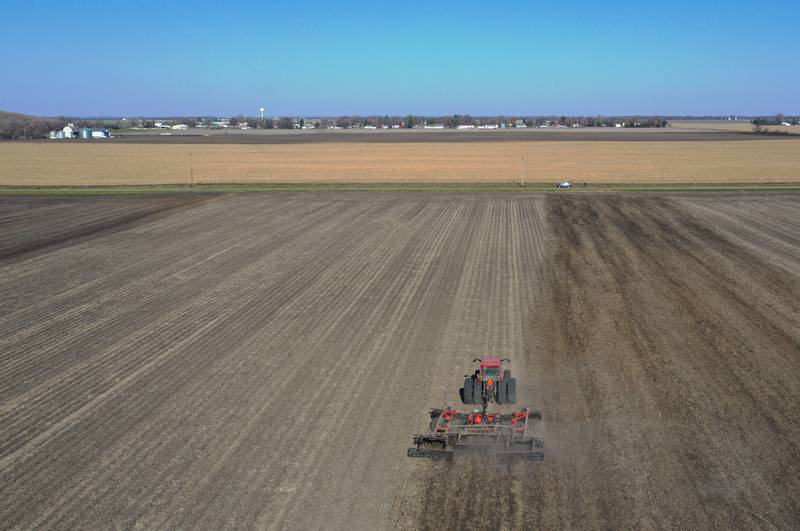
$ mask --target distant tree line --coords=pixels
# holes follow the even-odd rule
[[[784,123],[788,123],[792,125],[796,125],[800,124],[800,119],[797,117],[788,117],[781,113],[777,113],[775,116],[769,117],[757,117],[752,120],[752,122],[755,126],[759,126],[780,125]]]
[[[349,116],[329,117],[310,120],[285,116],[265,120],[269,126],[280,129],[302,128],[303,122],[309,122],[320,128],[333,127],[349,128],[358,127],[389,127],[412,128],[426,125],[439,124],[449,128],[468,125],[476,126],[487,125],[499,125],[535,127],[543,126],[564,127],[580,126],[585,127],[614,127],[618,124],[623,127],[668,127],[668,120],[654,116],[551,116],[487,116],[475,117],[467,114],[436,116],[412,115],[399,116],[395,115]]]
[[[383,115],[359,116],[353,115],[319,118],[308,118],[287,116],[262,118],[239,115],[229,118],[230,128],[245,126],[255,129],[294,129],[312,125],[316,128],[361,128],[365,127],[384,128],[413,128],[436,124],[448,128],[463,126],[552,127],[667,127],[668,121],[662,117],[652,116],[519,116],[514,115],[492,116],[472,116],[467,113],[441,116],[409,115]],[[74,124],[76,128],[86,127],[119,130],[135,128],[153,128],[158,121],[167,124],[184,124],[191,128],[200,127],[213,128],[218,119],[213,117],[178,117],[156,118],[142,117],[125,119],[111,118],[73,118],[67,117],[45,118],[12,113],[0,113],[0,139],[19,139],[42,138],[48,136],[49,131],[62,128],[68,123]],[[756,125],[774,125],[786,119],[780,114],[775,117],[757,119],[752,122]]]
[[[40,138],[47,136],[51,130],[58,128],[62,128],[67,122],[56,118],[51,119],[12,113],[0,113],[0,139],[8,140]]]

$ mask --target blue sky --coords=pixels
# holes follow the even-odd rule
[[[0,109],[43,115],[122,116],[145,115],[254,115],[262,104],[270,115],[406,114],[749,114],[800,113],[800,3],[796,1],[506,1],[344,2],[86,1],[1,0],[0,65],[4,74],[0,90]]]

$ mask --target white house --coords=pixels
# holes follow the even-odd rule
[[[63,138],[65,138],[69,139],[74,138],[74,126],[72,123],[68,123],[62,130],[63,134]]]
[[[176,125],[172,125],[171,128],[173,130],[186,130],[188,129],[188,125],[184,124],[174,124]]]

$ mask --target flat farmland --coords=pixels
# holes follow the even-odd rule
[[[800,519],[800,199],[796,195],[438,194],[300,194],[0,198],[0,523],[10,528],[412,528],[709,528],[793,528]],[[503,468],[461,457],[449,464],[406,459],[411,435],[425,428],[428,409],[454,399],[472,358],[491,352],[512,357],[522,401],[542,411],[547,460]]]
[[[692,121],[690,120],[678,120],[669,122],[671,127],[679,130],[690,131],[723,132],[737,132],[742,133],[754,131],[754,125],[748,121],[707,120]],[[771,132],[787,134],[800,134],[800,126],[769,125],[764,127]]]
[[[751,138],[747,140],[667,140],[618,141],[568,140],[441,142],[336,142],[267,144],[126,143],[127,140],[99,142],[0,142],[0,186],[58,186],[222,183],[512,183],[524,178],[527,183],[551,183],[566,180],[591,183],[800,183],[800,138]],[[655,133],[641,132],[642,140]],[[340,135],[353,138],[369,135]]]

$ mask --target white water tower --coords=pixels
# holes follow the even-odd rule
[[[260,107],[259,110],[259,115],[260,119],[264,120],[264,115],[265,109],[264,107]]]

